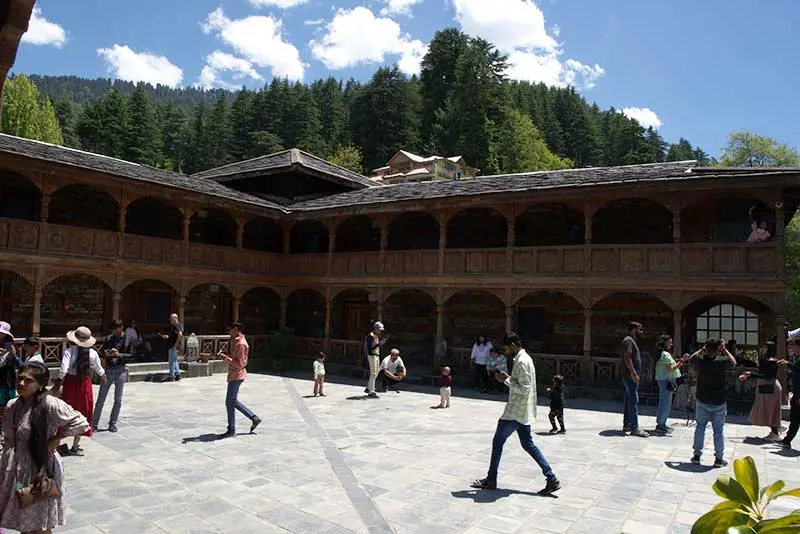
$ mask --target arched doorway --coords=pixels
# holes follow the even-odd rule
[[[119,205],[112,195],[100,188],[83,184],[72,184],[60,188],[52,194],[49,202],[48,223],[112,231],[118,231],[119,221]]]
[[[41,194],[38,188],[27,178],[17,173],[0,170],[0,217],[33,221],[38,221],[41,203]]]
[[[682,347],[684,352],[699,348],[708,338],[728,340],[735,340],[736,355],[757,363],[757,351],[759,346],[777,335],[774,314],[764,303],[750,297],[733,295],[709,295],[696,299],[683,310],[682,334],[684,342]]]
[[[142,336],[158,333],[164,331],[169,321],[170,314],[177,313],[176,299],[178,294],[174,287],[167,283],[160,280],[150,279],[143,279],[130,283],[122,292],[122,297],[120,309],[120,318],[127,326],[132,320],[136,321],[139,332]]]
[[[336,252],[346,252],[379,251],[380,247],[381,229],[379,224],[371,217],[365,215],[351,216],[338,225],[336,232],[335,249]]]
[[[775,214],[773,209],[755,198],[743,197],[714,196],[701,199],[684,208],[681,212],[681,238],[683,243],[706,243],[710,242],[725,243],[742,243],[747,241],[752,229],[753,224],[764,223],[772,239],[775,234]]]
[[[262,217],[257,217],[247,222],[243,230],[243,248],[250,250],[279,253],[283,252],[283,244],[284,234],[283,229],[275,220]]]
[[[582,212],[564,204],[537,204],[529,207],[515,218],[515,247],[557,246],[580,245],[584,244],[584,217]]]
[[[33,316],[34,294],[34,288],[25,278],[13,271],[2,269],[0,273],[0,317],[11,325],[13,334],[17,337],[25,337],[31,333]]]
[[[428,212],[406,212],[397,216],[389,223],[387,249],[395,251],[404,250],[423,250],[438,249],[439,245],[440,232],[438,220]]]
[[[41,307],[40,335],[44,337],[64,336],[66,332],[82,325],[89,327],[95,335],[105,335],[107,326],[110,322],[113,309],[113,291],[102,279],[86,274],[72,274],[59,277],[47,284],[43,291]]]
[[[346,289],[335,296],[332,305],[332,311],[331,338],[355,341],[362,341],[377,319],[377,299],[372,298],[367,290],[360,289]]]
[[[296,223],[292,228],[290,235],[290,253],[324,253],[328,252],[329,246],[329,233],[328,229],[322,222],[313,220],[307,220]]]
[[[454,215],[447,223],[447,248],[451,249],[468,248],[501,248],[506,246],[507,240],[507,219],[499,212],[491,208],[468,208]]]
[[[299,289],[292,292],[287,299],[286,312],[286,326],[296,335],[302,337],[323,338],[325,333],[325,313],[326,303],[325,298],[320,292],[310,289]]]
[[[177,207],[163,199],[155,197],[146,197],[135,200],[126,207],[126,223],[125,232],[131,234],[179,240],[183,239],[183,215]]]
[[[278,330],[280,321],[280,314],[281,298],[273,289],[265,287],[256,287],[246,292],[240,299],[239,320],[243,325],[247,334],[266,334]]]
[[[214,208],[203,208],[194,213],[190,219],[189,230],[190,241],[212,245],[234,247],[236,246],[237,232],[237,224],[233,217],[226,211]]]
[[[673,242],[672,213],[663,205],[648,199],[621,199],[610,202],[595,212],[592,218],[592,244],[601,244],[620,245],[627,244],[664,244]],[[631,221],[637,222],[632,225]]]
[[[423,291],[414,289],[404,289],[391,294],[385,301],[383,309],[383,321],[390,339],[382,353],[387,352],[392,348],[398,348],[401,352],[404,359],[417,365],[432,365],[436,336],[436,302],[429,294]]]
[[[583,356],[583,349],[585,318],[582,304],[573,297],[559,291],[541,291],[530,293],[519,300],[515,306],[515,331],[523,341],[525,347],[539,353],[549,354]]]
[[[188,294],[184,309],[184,331],[186,335],[193,333],[200,335],[218,335],[226,333],[226,328],[232,320],[232,308],[233,298],[229,289],[218,284],[206,283],[194,287]]]
[[[443,334],[451,350],[471,348],[478,335],[484,335],[495,343],[501,341],[505,333],[505,305],[501,299],[491,292],[470,290],[459,292],[451,296],[444,304],[444,315]]]

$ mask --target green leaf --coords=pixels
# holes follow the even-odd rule
[[[735,479],[727,475],[721,475],[717,480],[712,487],[717,494],[726,499],[747,505],[751,505],[753,501],[750,497],[748,493],[740,483]]]
[[[710,511],[699,518],[692,527],[691,534],[725,534],[728,528],[747,524],[749,520],[748,516],[740,510],[722,509]]]
[[[734,460],[734,472],[736,480],[743,488],[750,497],[751,502],[756,502],[759,497],[759,481],[758,472],[756,468],[755,463],[752,457],[748,456],[747,457]]]
[[[738,526],[730,527],[726,530],[726,534],[757,534],[757,531],[751,527],[746,525],[742,525]]]
[[[791,497],[800,498],[800,488],[796,488],[796,489],[789,490],[785,492],[777,494],[773,499],[773,500],[778,498],[781,497]]]
[[[775,534],[787,532],[785,529],[789,528],[791,532],[797,532],[800,525],[800,514],[794,514],[794,513],[780,518],[767,520],[758,523],[755,527],[759,534]]]
[[[781,480],[778,480],[771,485],[761,490],[761,497],[766,499],[766,504],[777,498],[780,495],[776,495],[785,487],[785,482]]]
[[[727,500],[719,503],[712,508],[712,510],[718,510],[727,509],[729,510],[736,509],[744,513],[749,513],[749,508],[741,504],[734,501]]]

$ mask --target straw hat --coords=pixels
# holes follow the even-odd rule
[[[96,339],[92,336],[92,332],[88,327],[80,326],[77,329],[67,332],[66,336],[69,341],[80,347],[87,348],[92,348],[96,343]]]

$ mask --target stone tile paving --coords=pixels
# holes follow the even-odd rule
[[[239,415],[238,437],[220,442],[212,437],[225,429],[225,377],[198,378],[169,384],[139,383],[127,385],[119,434],[101,432],[85,442],[86,456],[66,458],[68,502],[72,512],[63,533],[327,533],[471,534],[548,532],[561,533],[688,533],[692,522],[719,500],[710,488],[720,470],[688,466],[693,428],[677,424],[674,436],[645,439],[621,436],[619,405],[594,401],[570,401],[566,413],[567,435],[535,437],[564,485],[557,499],[534,495],[544,485],[541,473],[512,436],[506,444],[497,491],[477,492],[469,488],[469,481],[486,473],[494,428],[503,406],[499,399],[463,398],[456,391],[450,410],[430,410],[439,400],[433,389],[384,394],[379,400],[360,400],[363,385],[326,384],[327,398],[305,398],[312,390],[312,381],[252,374],[242,388],[241,399],[265,420],[255,435],[248,435],[249,422]],[[748,427],[741,418],[727,426],[726,459],[752,455],[767,481],[782,477],[790,487],[800,487],[799,456],[746,437],[766,435],[766,429]],[[536,431],[547,431],[546,408],[541,406]],[[777,514],[798,508],[797,503],[778,501]],[[704,462],[713,459],[710,428]],[[642,417],[643,428],[655,426],[653,416]]]

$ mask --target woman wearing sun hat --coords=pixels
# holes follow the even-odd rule
[[[94,403],[91,379],[92,368],[100,377],[102,381],[106,380],[105,371],[101,364],[99,356],[94,347],[96,340],[89,327],[81,326],[74,330],[67,332],[66,337],[70,345],[63,354],[59,376],[61,381],[62,399],[89,421],[93,421],[93,409]],[[80,434],[73,437],[73,447],[68,451],[72,454],[77,454],[82,450],[79,446]],[[91,436],[93,431],[91,427],[82,435]]]

